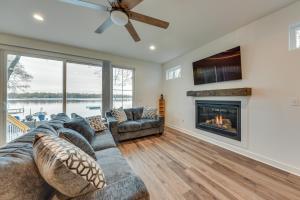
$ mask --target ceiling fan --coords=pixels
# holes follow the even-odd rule
[[[166,29],[168,28],[169,24],[168,22],[138,13],[131,11],[134,7],[141,3],[144,0],[107,0],[110,6],[106,6],[101,4],[92,3],[87,1],[81,0],[59,0],[63,2],[74,5],[96,10],[110,13],[110,17],[102,24],[97,28],[95,32],[99,34],[103,33],[106,30],[114,24],[120,26],[125,26],[128,31],[135,42],[139,42],[141,40],[133,25],[130,20],[133,20],[141,22],[161,28]]]

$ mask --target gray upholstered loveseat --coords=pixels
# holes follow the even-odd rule
[[[33,158],[33,145],[32,145],[34,138],[37,133],[56,134],[58,129],[63,127],[63,123],[70,120],[65,114],[59,114],[51,121],[41,125],[37,128],[17,139],[0,148],[0,200],[49,200],[55,191],[40,175]],[[143,182],[132,170],[119,151],[109,130],[105,130],[100,134],[96,134],[91,143],[92,146],[95,151],[97,160],[99,163],[105,175],[107,186],[102,190],[86,194],[80,197],[72,198],[72,200],[114,200],[118,199],[131,200],[149,200],[149,194]]]
[[[143,111],[143,107],[138,108],[124,109],[125,112],[128,120],[124,122],[120,123],[114,118],[111,112],[107,112],[106,114],[106,118],[108,123],[109,128],[116,142],[120,142],[123,141],[137,138],[156,134],[163,134],[164,130],[164,118],[162,117],[156,116],[155,119],[143,119],[142,117]]]

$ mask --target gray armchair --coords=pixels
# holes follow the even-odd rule
[[[142,119],[143,108],[134,108],[130,109],[124,109],[125,112],[128,120],[126,122],[118,123],[111,113],[112,112],[107,112],[106,115],[108,126],[116,142],[120,142],[123,141],[137,138],[156,134],[163,134],[164,130],[164,118],[158,116],[157,115],[155,119]]]

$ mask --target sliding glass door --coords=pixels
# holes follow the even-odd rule
[[[66,75],[67,79],[67,86],[66,90],[67,94],[67,114],[72,115],[70,114],[74,113],[78,114],[84,117],[94,116],[97,115],[101,115],[102,109],[102,67],[99,65],[92,65],[73,63],[67,63],[67,71]]]
[[[7,56],[7,81],[6,96],[7,100],[6,137],[6,143],[18,137],[30,129],[35,127],[45,121],[49,120],[52,115],[63,111],[63,61],[25,56],[9,54]]]
[[[101,115],[102,103],[102,63],[92,64],[81,64],[74,62],[69,62],[66,60],[59,60],[27,56],[23,56],[15,54],[7,54],[5,58],[7,67],[4,73],[6,76],[6,87],[3,93],[6,99],[6,111],[4,119],[5,125],[5,142],[11,141],[41,124],[51,119],[55,114],[63,112],[69,114],[76,113],[84,117],[97,115]]]

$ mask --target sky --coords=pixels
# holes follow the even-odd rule
[[[22,56],[20,60],[20,64],[22,64],[25,70],[28,73],[34,77],[29,83],[30,88],[27,88],[25,92],[40,92],[59,93],[63,93],[63,62],[54,60],[35,58]],[[97,66],[91,66],[82,64],[68,63],[67,66],[67,92],[74,93],[97,94],[102,94],[102,68]],[[12,60],[14,56],[10,55],[9,54],[8,61]]]

